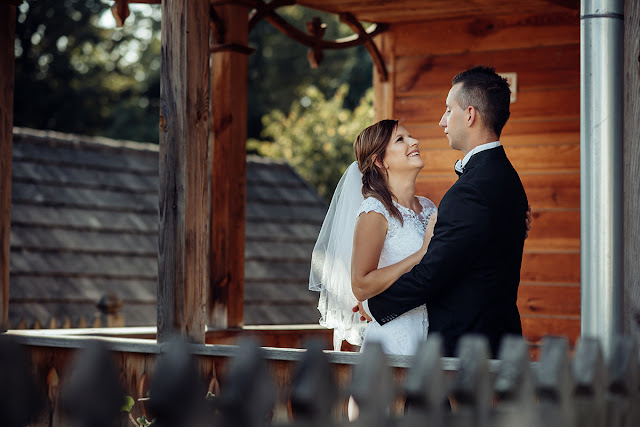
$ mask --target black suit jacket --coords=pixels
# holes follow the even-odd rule
[[[497,353],[501,338],[506,334],[522,334],[520,318],[516,303],[525,234],[525,215],[528,204],[526,195],[518,175],[501,146],[474,154],[466,165],[464,172],[441,200],[435,230],[427,252],[422,261],[384,292],[368,300],[369,309],[377,321],[382,324],[423,303],[427,303],[430,333],[437,332],[443,337],[445,355],[453,357],[458,340],[463,334],[477,333],[488,337],[493,358]]]

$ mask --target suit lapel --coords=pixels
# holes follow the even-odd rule
[[[469,160],[465,166],[463,173],[458,177],[460,178],[466,175],[468,172],[484,162],[492,160],[506,157],[506,154],[502,145],[494,148],[482,151],[473,155]]]

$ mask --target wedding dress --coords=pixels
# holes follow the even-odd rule
[[[365,200],[362,195],[362,177],[357,162],[353,162],[347,169],[338,183],[312,253],[309,286],[310,290],[319,292],[318,309],[320,313],[319,324],[333,330],[334,351],[340,351],[344,339],[354,345],[366,346],[366,342],[380,341],[386,354],[414,354],[419,342],[425,339],[428,327],[427,311],[424,305],[412,310],[381,326],[376,322],[365,323],[359,319],[360,315],[351,310],[357,303],[351,287],[351,265],[353,234],[357,217],[364,212],[377,211],[387,219],[388,228],[378,267],[393,265],[419,250],[422,245],[428,219],[436,210],[434,203],[427,198],[416,196],[423,210],[419,213],[395,203],[402,216],[403,223],[391,216],[382,203],[377,199],[370,197]]]
[[[425,197],[417,196],[423,210],[418,215],[412,210],[394,202],[395,207],[400,211],[403,221],[402,225],[397,218],[393,217],[379,200],[373,197],[368,197],[363,201],[357,214],[372,212],[380,213],[387,219],[388,229],[380,257],[378,268],[382,268],[396,263],[406,258],[419,250],[422,245],[428,219],[436,210],[435,204]],[[364,338],[361,349],[362,352],[368,343],[375,341],[381,343],[384,353],[391,354],[411,355],[415,353],[420,342],[426,339],[428,330],[428,315],[426,305],[423,304],[382,325],[375,320],[370,322],[365,329]]]

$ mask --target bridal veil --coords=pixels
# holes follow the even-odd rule
[[[320,325],[334,329],[334,349],[339,352],[343,339],[356,346],[361,344],[366,323],[360,320],[360,313],[353,313],[352,308],[358,303],[351,290],[351,258],[356,215],[363,200],[362,191],[362,175],[359,170],[357,162],[353,162],[347,169],[338,183],[312,253],[309,289],[320,292],[318,308],[321,314]]]

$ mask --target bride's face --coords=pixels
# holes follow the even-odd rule
[[[383,163],[388,173],[396,171],[419,170],[423,168],[425,164],[420,155],[419,146],[419,141],[411,136],[407,130],[403,126],[398,125],[392,135],[387,147]]]

